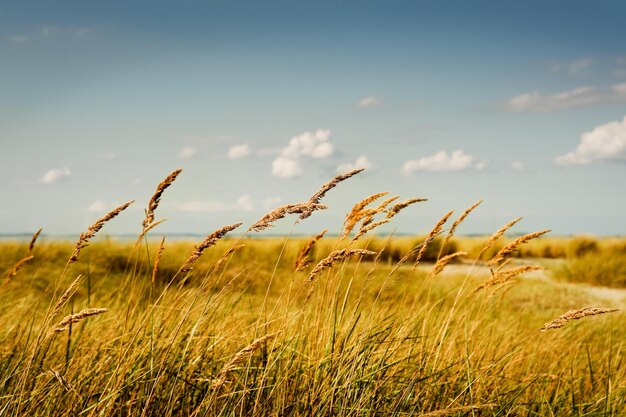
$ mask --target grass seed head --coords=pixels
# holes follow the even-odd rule
[[[109,221],[115,217],[121,212],[130,206],[134,201],[134,199],[116,208],[99,219],[87,229],[87,231],[81,234],[76,244],[75,249],[69,260],[70,265],[78,260],[78,256],[81,250],[87,246],[88,246],[88,241],[95,236],[96,233],[103,227],[105,223]]]
[[[177,177],[182,171],[182,169],[177,169],[167,176],[162,182],[158,184],[155,192],[151,198],[149,202],[148,207],[145,211],[146,217],[143,222],[142,225],[144,229],[148,228],[154,221],[154,213],[160,203],[160,199],[164,191],[175,181]]]
[[[544,331],[564,327],[568,321],[572,320],[576,320],[584,317],[608,313],[618,311],[618,309],[612,308],[585,307],[577,310],[571,310],[547,323],[539,330]]]
[[[219,229],[208,235],[205,239],[190,255],[180,268],[178,274],[184,273],[190,271],[193,267],[202,254],[204,250],[216,244],[219,239],[220,239],[229,232],[239,227],[242,223],[236,223],[234,224],[225,226]]]

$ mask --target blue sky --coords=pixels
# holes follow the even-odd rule
[[[275,206],[304,200],[324,182],[342,170],[363,166],[369,169],[327,195],[328,209],[297,226],[296,233],[314,233],[325,227],[336,231],[353,203],[379,190],[403,197],[427,197],[429,201],[405,210],[388,229],[411,234],[426,231],[448,209],[462,210],[478,199],[485,199],[459,233],[490,233],[515,216],[525,216],[517,231],[551,228],[555,234],[626,234],[626,199],[622,184],[626,176],[626,9],[624,2],[540,1],[287,1],[33,2],[4,1],[0,3],[0,160],[1,169],[0,233],[30,232],[42,227],[50,234],[78,233],[108,210],[129,199],[137,200],[128,213],[106,227],[109,233],[134,233],[140,227],[143,210],[157,183],[177,167],[185,171],[166,193],[156,216],[169,219],[158,230],[164,233],[205,233],[236,220],[250,223]],[[274,231],[288,231],[291,222],[282,222]]]

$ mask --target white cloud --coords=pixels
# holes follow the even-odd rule
[[[296,159],[305,156],[316,158],[324,158],[331,155],[334,149],[332,143],[329,142],[330,134],[330,130],[319,129],[315,132],[305,132],[298,136],[292,137],[287,147],[283,148],[281,155],[286,158]]]
[[[51,36],[56,32],[58,31],[58,28],[49,26],[43,26],[39,31],[39,32],[42,37],[47,38]]]
[[[81,38],[92,34],[96,31],[92,28],[88,27],[82,27],[74,30],[74,34],[77,38]]]
[[[64,180],[72,174],[68,166],[61,169],[50,169],[40,178],[40,182],[47,184],[51,184],[59,182]]]
[[[519,95],[506,100],[504,106],[506,110],[515,112],[532,111],[544,112],[557,110],[566,108],[588,106],[601,103],[612,102],[626,102],[626,84],[616,84],[609,88],[601,88],[585,86],[568,91],[547,95],[541,93],[536,91]]]
[[[613,76],[616,78],[626,78],[626,69],[618,69],[613,72]]]
[[[112,160],[116,157],[115,153],[111,152],[106,152],[104,153],[99,153],[95,155],[96,159],[101,160]]]
[[[551,72],[558,73],[563,73],[574,76],[582,75],[586,73],[591,67],[595,65],[596,61],[595,59],[588,57],[578,59],[568,62],[555,63],[551,64],[550,68]]]
[[[22,44],[32,40],[33,41],[44,39],[51,39],[57,37],[83,38],[95,33],[94,29],[89,27],[72,27],[68,26],[64,27],[46,26],[42,26],[38,29],[34,29],[26,33],[12,35],[8,37],[9,41],[16,44]]]
[[[272,174],[278,177],[289,178],[299,175],[303,172],[302,159],[308,158],[313,159],[323,159],[332,155],[334,151],[334,146],[330,141],[330,130],[320,129],[314,132],[305,132],[300,135],[291,138],[287,146],[281,150],[280,156],[275,159],[272,164]]]
[[[487,164],[487,160],[476,161],[474,156],[470,155],[459,149],[449,154],[444,150],[438,152],[433,155],[416,160],[410,160],[405,162],[403,168],[404,174],[410,174],[417,171],[440,172],[461,171],[474,169],[475,170],[481,170],[485,168]]]
[[[87,209],[87,212],[93,213],[104,212],[107,208],[105,204],[102,200],[97,200],[90,204]]]
[[[251,153],[251,149],[249,145],[247,144],[243,144],[239,145],[231,146],[228,152],[228,158],[231,159],[239,159],[244,158],[250,155]]]
[[[357,107],[362,108],[369,108],[378,106],[380,103],[379,99],[375,96],[369,96],[362,99],[357,103]]]
[[[185,212],[200,213],[207,213],[218,212],[227,210],[228,206],[224,203],[219,201],[208,201],[192,200],[187,202],[181,203],[178,206],[178,210]]]
[[[282,200],[280,197],[268,197],[263,201],[262,206],[264,210],[270,210],[275,208]]]
[[[255,206],[251,197],[246,194],[241,196],[233,203],[222,201],[213,201],[191,200],[177,205],[178,210],[180,211],[196,213],[212,213],[236,210],[247,211],[254,211]]]
[[[244,211],[248,211],[249,212],[254,210],[254,204],[250,195],[246,194],[238,198],[237,202],[235,204],[236,207]]]
[[[27,36],[21,35],[11,35],[10,37],[9,35],[9,40],[11,43],[18,44],[22,44],[27,42],[29,38]]]
[[[350,171],[361,168],[365,168],[367,169],[373,167],[366,155],[362,155],[357,158],[355,162],[351,163],[347,163],[341,164],[337,167],[337,172],[342,173]]]
[[[583,133],[580,141],[575,150],[555,158],[553,162],[556,166],[579,165],[586,165],[595,162],[611,160],[626,160],[626,116],[622,121],[611,122],[599,126],[595,128],[590,132]]]
[[[193,147],[185,147],[179,151],[179,158],[184,159],[189,159],[193,157],[196,153],[197,152],[197,148]]]
[[[523,162],[519,161],[513,161],[510,166],[513,171],[520,172],[525,172],[527,169],[526,165]]]
[[[272,163],[272,175],[283,178],[290,178],[302,174],[302,168],[300,163],[298,160],[281,157],[277,157]]]

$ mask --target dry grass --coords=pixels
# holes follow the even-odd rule
[[[217,229],[195,248],[191,242],[167,241],[147,238],[144,231],[159,222],[153,216],[170,175],[162,182],[148,205],[141,244],[92,239],[102,226],[129,205],[122,206],[100,219],[81,236],[77,244],[48,241],[38,243],[35,252],[29,242],[1,243],[0,264],[8,271],[26,254],[35,255],[0,291],[0,416],[210,416],[214,415],[365,416],[390,415],[459,416],[624,415],[626,411],[626,369],[621,358],[626,340],[620,325],[623,313],[581,322],[563,332],[544,332],[579,318],[611,312],[622,307],[620,299],[602,300],[582,287],[522,275],[540,269],[516,259],[528,245],[545,245],[544,231],[515,238],[501,238],[518,220],[510,223],[486,239],[457,238],[456,230],[478,204],[468,207],[443,236],[452,211],[443,216],[426,236],[376,238],[366,232],[392,221],[395,213],[422,199],[409,199],[392,206],[395,195],[372,207],[385,193],[358,207],[360,227],[351,242],[340,239],[343,229],[330,236],[325,231],[312,238],[246,236],[249,232],[261,230],[291,213],[299,216],[294,225],[323,207],[319,203],[326,193],[359,170],[332,179],[304,203],[288,205],[271,212],[238,236],[231,237],[239,223]],[[575,247],[587,251],[593,246],[581,240]],[[493,261],[489,269],[481,259],[488,256]],[[608,305],[603,308],[579,308],[583,305]],[[462,257],[464,265],[451,268]]]
[[[105,215],[99,219],[87,229],[87,231],[81,234],[75,246],[74,252],[71,255],[68,263],[70,264],[75,262],[78,260],[78,256],[82,249],[88,246],[89,240],[93,238],[98,231],[103,227],[105,223],[111,220],[124,210],[130,206],[134,201],[134,200],[126,203],[116,208]]]
[[[563,327],[571,320],[577,320],[581,318],[596,315],[614,312],[618,311],[618,309],[612,308],[585,307],[580,309],[574,310],[569,311],[558,317],[544,324],[544,325],[540,330],[544,331]]]

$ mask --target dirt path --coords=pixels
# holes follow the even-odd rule
[[[554,279],[552,269],[555,265],[550,262],[542,262],[540,261],[536,263],[545,267],[545,269],[536,271],[529,272],[523,275],[521,279],[531,279],[536,280],[549,281],[557,285],[571,288],[588,294],[599,302],[606,302],[614,304],[618,304],[626,308],[626,288],[611,288],[578,283],[561,282]],[[484,276],[486,277],[490,275],[490,271],[488,267],[480,265],[462,264],[447,265],[444,273],[451,274],[471,274],[477,276]],[[533,262],[521,262],[518,264],[533,264]]]

